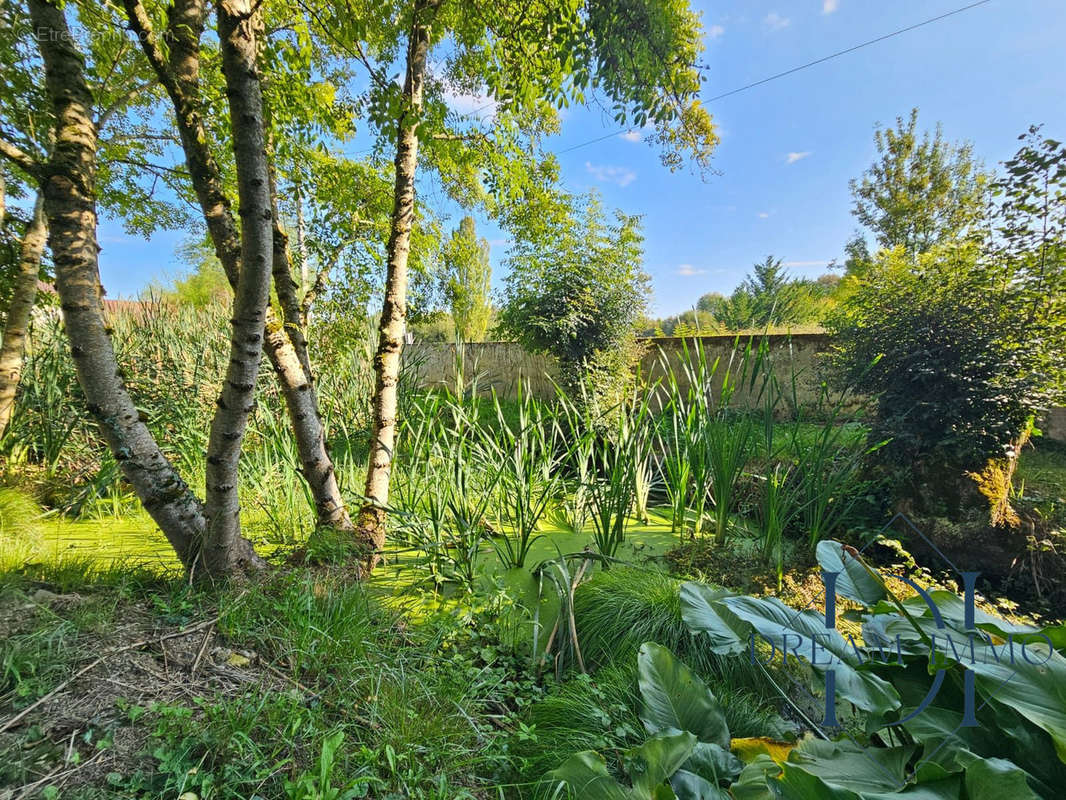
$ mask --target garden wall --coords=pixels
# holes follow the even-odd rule
[[[468,384],[476,377],[479,391],[486,393],[492,390],[505,397],[514,397],[519,381],[525,381],[535,396],[544,399],[554,395],[553,381],[558,375],[554,361],[547,356],[530,354],[515,342],[487,342],[464,345],[462,356],[462,372]],[[797,378],[797,396],[801,405],[817,399],[818,382],[816,372],[817,355],[828,348],[828,336],[819,334],[768,335],[772,363],[777,379],[789,387],[794,372]],[[405,363],[417,376],[421,386],[455,386],[457,365],[456,346],[452,344],[429,342],[409,345],[405,351]],[[685,370],[681,368],[686,346],[692,351],[696,339],[679,337],[660,337],[641,340],[645,351],[640,363],[640,374],[647,380],[659,380],[665,375],[664,360],[669,361],[683,389],[687,388]],[[729,362],[734,352],[735,336],[700,336],[708,364],[718,360],[720,364],[715,376],[715,393],[719,390]]]
[[[536,397],[544,399],[554,395],[553,381],[558,377],[554,361],[547,356],[527,353],[519,344],[511,342],[468,343],[463,349],[462,368],[467,385],[476,377],[479,390],[487,395],[492,389],[505,398],[515,396],[519,381],[525,381]],[[818,355],[829,350],[829,335],[822,333],[772,334],[767,337],[775,376],[790,395],[792,376],[796,375],[796,396],[801,406],[815,402],[818,396]],[[435,342],[417,342],[405,348],[405,363],[423,387],[455,386],[457,361],[455,345]],[[691,352],[695,338],[660,337],[641,340],[646,349],[640,364],[640,374],[648,380],[657,380],[664,376],[663,359],[669,360],[674,365],[674,372],[685,388],[685,372],[677,366],[683,358],[686,345]],[[719,358],[721,365],[716,375],[715,393],[720,389],[725,366],[733,354],[736,337],[728,335],[699,337],[710,363]],[[1046,438],[1066,443],[1066,407],[1052,410],[1040,426]],[[755,399],[749,394],[739,393],[738,402],[752,403]]]

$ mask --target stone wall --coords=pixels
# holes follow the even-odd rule
[[[554,395],[553,381],[559,376],[554,361],[547,356],[530,354],[515,342],[487,342],[463,345],[458,361],[455,344],[435,343],[415,343],[405,348],[405,367],[417,376],[417,382],[424,387],[456,386],[456,371],[459,364],[467,386],[475,380],[479,391],[486,394],[493,390],[502,396],[514,397],[519,381],[525,381],[534,395],[543,399]],[[689,372],[684,367],[685,361],[694,365],[696,343],[703,348],[707,365],[717,363],[712,382],[715,395],[719,392],[727,372],[735,378],[740,371],[747,339],[741,339],[739,347],[735,336],[705,336],[701,337],[667,337],[641,340],[645,350],[640,362],[639,375],[646,381],[662,380],[667,373],[666,364],[670,365],[683,390],[688,388]],[[768,335],[771,364],[778,381],[791,392],[792,376],[796,376],[797,396],[801,404],[817,399],[817,355],[828,348],[828,337],[824,334]],[[751,391],[738,391],[738,396],[751,398]]]
[[[479,392],[486,394],[494,390],[503,397],[515,397],[519,381],[524,381],[535,396],[544,399],[552,397],[558,373],[553,360],[546,356],[527,353],[519,344],[511,342],[488,342],[463,345],[461,359],[457,360],[455,344],[435,343],[414,343],[405,349],[405,367],[416,375],[417,382],[424,387],[456,386],[457,363],[461,363],[466,387],[475,381]],[[823,333],[775,334],[767,336],[773,373],[789,399],[794,394],[800,406],[814,404],[819,394],[819,356],[829,349],[829,336]],[[663,380],[667,360],[672,365],[675,378],[687,389],[688,374],[683,367],[687,348],[689,364],[697,341],[696,337],[665,337],[642,340],[645,347],[638,374],[646,381]],[[698,336],[708,364],[719,361],[712,384],[715,397],[719,393],[726,373],[737,375],[742,361],[735,336]],[[1039,424],[1046,438],[1066,443],[1066,408],[1056,408]],[[757,401],[757,392],[746,388],[737,390],[737,404],[751,404]],[[741,349],[749,340],[741,338]]]

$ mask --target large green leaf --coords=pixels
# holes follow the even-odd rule
[[[919,764],[937,763],[951,770],[960,770],[971,763],[978,753],[995,754],[1002,760],[1028,775],[1030,785],[1035,793],[1050,798],[1058,795],[1049,788],[1054,785],[1066,785],[1066,767],[1056,756],[1050,736],[1021,717],[1009,708],[993,704],[978,713],[979,727],[963,727],[963,711],[930,706],[903,724],[908,733],[925,747]],[[900,714],[905,716],[915,709],[905,707]]]
[[[638,677],[642,702],[640,716],[649,733],[668,731],[689,731],[701,742],[712,742],[728,749],[730,738],[728,728],[722,709],[709,688],[667,649],[649,641],[641,646],[638,655]]]
[[[732,782],[742,771],[744,764],[731,752],[716,744],[707,742],[697,742],[692,754],[683,766],[684,770],[697,774],[715,784]]]
[[[982,758],[967,751],[961,751],[957,759],[965,768],[965,783],[968,800],[1040,800],[1029,786],[1026,772],[1011,761],[998,758]]]
[[[682,731],[674,734],[654,736],[641,745],[628,751],[624,760],[627,770],[638,796],[658,797],[657,792],[667,781],[690,757],[696,743],[696,738],[691,732]]]
[[[748,638],[750,626],[737,619],[728,609],[721,605],[720,600],[735,593],[696,582],[686,582],[681,587],[680,594],[683,620],[692,632],[706,634],[710,650],[716,653],[726,655],[742,653],[748,648]]]
[[[1014,623],[975,607],[974,612],[974,622],[977,628],[1002,640],[1012,637],[1015,642],[1045,642],[1049,639],[1056,650],[1066,649],[1066,625],[1051,625],[1041,627]],[[928,593],[944,620],[961,630],[965,619],[965,604],[964,599],[953,593],[945,590],[933,590]],[[904,600],[903,604],[913,616],[929,619],[932,617],[932,611],[920,596],[915,595]],[[880,602],[873,609],[876,615],[896,613],[896,607],[886,602]]]
[[[690,732],[681,732],[653,737],[640,745],[623,753],[623,762],[634,786],[626,787],[609,773],[604,758],[594,751],[584,751],[573,755],[559,767],[546,774],[545,779],[549,786],[567,788],[571,796],[580,800],[676,800],[673,790],[667,785],[667,781],[691,755],[697,740]]]
[[[866,711],[881,713],[900,707],[900,698],[892,686],[872,672],[859,668],[863,660],[852,644],[844,639],[837,630],[826,628],[824,617],[812,611],[795,611],[775,598],[756,598],[745,596],[733,596],[717,601],[729,609],[736,617],[749,623],[760,635],[777,647],[781,645],[786,634],[792,637],[798,634],[803,644],[799,652],[810,665],[815,673],[823,676],[829,670],[834,670],[837,695]],[[818,641],[820,652],[815,656],[812,641]],[[812,663],[812,656],[821,659],[820,663]]]
[[[782,771],[781,766],[769,755],[761,754],[746,765],[735,783],[729,788],[734,800],[776,800],[780,796],[769,785]]]
[[[547,774],[546,779],[553,786],[565,785],[570,791],[572,796],[584,800],[633,800],[631,791],[624,787],[608,772],[605,760],[595,751],[583,751],[570,756],[562,765]]]
[[[867,607],[872,606],[888,597],[883,582],[869,573],[858,556],[848,552],[840,542],[832,540],[823,540],[816,546],[816,559],[825,572],[839,573],[836,582],[836,593]]]
[[[961,775],[949,775],[938,780],[916,784],[910,784],[898,791],[856,791],[845,787],[848,783],[847,776],[841,776],[833,783],[803,770],[792,764],[785,764],[783,775],[775,787],[778,791],[777,797],[783,800],[959,800],[963,797]]]
[[[954,649],[941,647],[938,651],[945,659],[956,662],[975,673],[975,684],[979,694],[995,704],[1001,704],[1014,709],[1024,718],[1050,735],[1060,761],[1066,762],[1066,658],[1052,649],[1044,641],[1042,648],[1034,647],[1023,653],[1019,647],[1015,648],[1012,655],[1008,646],[974,646],[972,653],[969,647]],[[1043,663],[1030,663],[1044,658],[1048,659]]]
[[[729,792],[717,786],[713,783],[694,773],[679,769],[670,779],[670,784],[678,800],[732,800]]]
[[[906,765],[915,748],[911,746],[891,747],[863,747],[849,741],[829,742],[817,739],[806,739],[791,753],[786,769],[786,777],[792,766],[819,778],[829,787],[843,789],[858,793],[897,792],[906,784]]]

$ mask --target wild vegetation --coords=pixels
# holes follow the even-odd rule
[[[543,145],[571,103],[609,109],[618,124],[643,130],[667,168],[708,172],[718,132],[700,101],[702,23],[686,2],[484,4],[413,0],[389,4],[123,0],[121,4],[29,0],[0,6],[0,251],[5,322],[0,370],[0,798],[613,798],[1056,798],[1066,782],[1066,631],[1061,622],[1064,452],[1039,436],[1042,417],[1063,400],[1066,148],[1034,126],[999,175],[974,162],[970,146],[919,133],[916,114],[875,135],[879,160],[853,186],[858,233],[840,279],[796,280],[770,255],[728,296],[705,295],[686,317],[646,322],[649,289],[639,217],[562,189],[557,160]],[[183,229],[186,273],[154,285],[140,301],[108,301],[101,285],[100,211],[139,233]],[[503,335],[558,362],[555,392],[493,391],[466,342]],[[454,382],[427,387],[404,343],[430,327],[455,338]],[[833,335],[833,356],[801,371],[779,331],[823,323]],[[512,236],[502,294],[493,301],[488,243],[476,234],[475,213]],[[697,332],[732,332],[729,354],[715,358]],[[640,328],[685,337],[676,351],[638,339]],[[456,95],[483,97],[490,117],[452,110]],[[374,141],[365,160],[352,155],[357,128]],[[441,192],[437,205],[415,190],[430,179]],[[444,207],[464,212],[454,231]]]

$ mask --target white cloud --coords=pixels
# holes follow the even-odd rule
[[[680,276],[690,277],[705,274],[706,270],[696,268],[690,264],[681,264],[678,269],[676,274]]]
[[[786,162],[789,164],[793,164],[811,155],[813,151],[803,151],[797,152],[789,152],[786,157]]]
[[[631,142],[638,142],[642,140],[642,136],[639,130],[629,130],[619,136],[626,141]]]
[[[766,26],[772,31],[782,30],[790,25],[790,19],[782,16],[776,12],[771,12],[766,15],[763,21]]]
[[[796,268],[819,267],[827,266],[829,264],[829,260],[812,260],[808,261],[796,261],[784,262],[783,265],[788,268]]]
[[[770,217],[771,213],[772,212],[768,212],[762,211],[764,212],[758,212],[757,216],[761,219],[766,219]]]
[[[823,7],[822,14],[829,14],[833,13],[838,9],[839,5],[839,0],[823,0]]]
[[[469,94],[457,92],[447,88],[443,94],[445,100],[450,110],[458,114],[471,117],[473,119],[486,119],[495,115],[497,106],[496,101],[483,94]]]
[[[598,181],[614,183],[621,187],[625,187],[634,181],[637,176],[635,172],[628,168],[623,166],[607,165],[595,165],[587,161],[586,164],[586,171]]]
[[[711,25],[707,30],[706,35],[707,39],[712,40],[719,38],[725,33],[725,28],[721,25]]]

